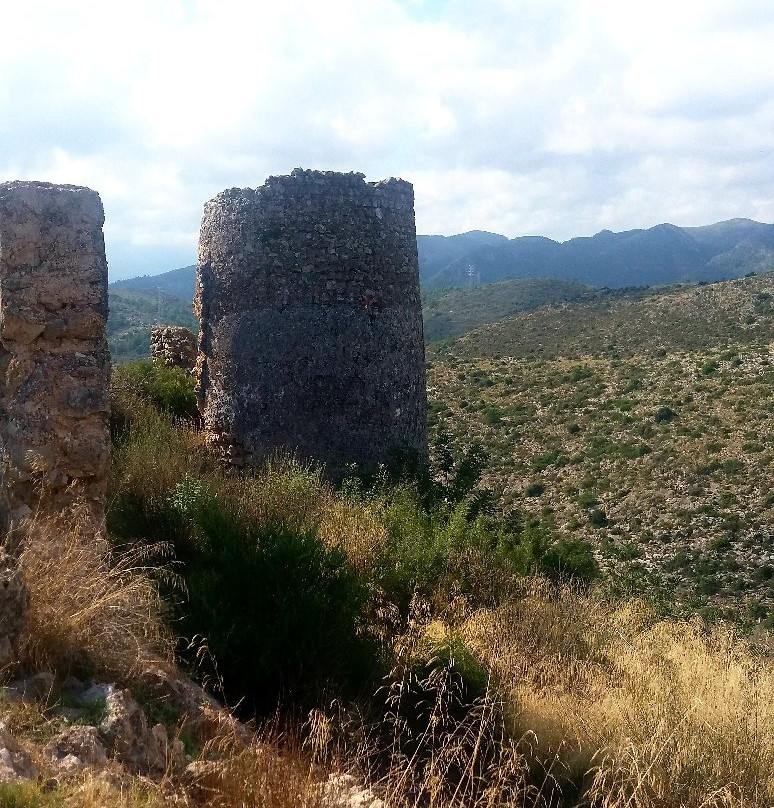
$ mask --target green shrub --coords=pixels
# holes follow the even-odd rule
[[[44,791],[38,783],[23,780],[15,782],[0,784],[0,807],[5,808],[58,808],[65,805],[64,799],[55,791]]]
[[[525,490],[525,494],[529,497],[537,497],[542,495],[545,491],[545,486],[542,482],[538,481],[531,481],[527,486]]]
[[[605,513],[600,509],[593,509],[589,514],[588,518],[591,525],[595,527],[603,527],[607,525],[608,521]]]
[[[482,417],[485,424],[492,426],[498,425],[502,419],[502,413],[497,407],[489,406],[483,410]]]
[[[190,528],[185,540],[177,544],[188,594],[180,615],[180,627],[187,636],[202,635],[217,663],[228,698],[246,697],[258,710],[272,709],[285,696],[305,703],[333,682],[340,691],[350,694],[373,682],[379,666],[376,644],[360,631],[370,594],[338,549],[327,550],[313,532],[296,531],[284,527],[255,525],[204,491],[197,492],[188,486],[169,503]]]
[[[539,531],[534,529],[522,531],[516,520],[495,520],[481,513],[475,515],[468,503],[463,502],[450,509],[438,506],[427,509],[409,486],[402,486],[384,494],[381,503],[381,518],[388,531],[387,541],[380,547],[372,572],[373,582],[398,609],[404,620],[408,618],[412,598],[417,595],[429,601],[439,613],[458,595],[462,595],[473,605],[493,606],[513,592],[516,579],[539,568],[539,560],[545,544]]]
[[[596,496],[590,491],[582,491],[578,496],[578,504],[583,508],[590,508],[598,504],[598,500]]]
[[[138,396],[160,410],[173,416],[194,419],[199,418],[194,388],[194,378],[181,368],[167,367],[158,362],[142,359],[117,366],[113,370],[112,386],[115,392],[127,392]]]
[[[590,581],[600,576],[600,572],[590,543],[579,539],[560,539],[548,548],[543,555],[541,561],[541,567],[544,573],[554,580],[567,579],[575,579],[581,581]]]
[[[658,408],[655,414],[654,418],[657,423],[665,422],[669,422],[673,420],[677,417],[677,413],[670,408],[665,406]]]

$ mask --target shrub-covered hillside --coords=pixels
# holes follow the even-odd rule
[[[725,346],[768,343],[774,340],[774,273],[770,273],[711,284],[686,287],[668,287],[663,293],[644,296],[642,290],[619,297],[604,295],[590,302],[560,304],[507,318],[462,335],[448,347],[455,356],[472,358],[499,355],[525,358],[563,356],[576,358],[590,355],[623,356],[631,354],[678,350],[695,350]]]
[[[686,808],[769,806],[774,802],[774,670],[764,632],[754,645],[731,628],[664,617],[647,600],[624,597],[595,562],[581,529],[569,533],[545,506],[534,520],[486,498],[478,485],[480,474],[491,475],[478,448],[455,453],[452,440],[436,443],[434,468],[403,464],[350,478],[335,488],[315,466],[278,456],[251,470],[232,469],[211,453],[195,421],[190,377],[143,361],[114,369],[112,428],[114,446],[108,515],[109,544],[95,536],[74,513],[51,525],[32,523],[23,538],[20,567],[30,595],[29,619],[17,643],[18,664],[7,672],[0,705],[3,778],[0,805],[50,808],[346,807],[487,808],[491,806]],[[567,362],[565,383],[589,401],[607,372],[595,363],[591,374]],[[175,671],[175,662],[256,724],[238,724]],[[492,362],[479,372],[459,361],[454,373],[475,376],[482,391],[498,390],[500,366]],[[531,500],[545,498],[533,470],[524,480]],[[542,431],[540,394],[535,386],[531,430]],[[664,411],[655,422],[673,426],[685,414]],[[507,385],[519,387],[519,370],[511,366]],[[701,375],[714,381],[727,370],[723,365]],[[485,425],[495,427],[498,413],[488,414]],[[590,514],[606,506],[585,502]],[[132,721],[118,717],[131,706]]]
[[[113,363],[118,363],[138,359],[149,355],[151,326],[158,324],[171,324],[184,326],[196,331],[198,326],[189,301],[182,300],[161,290],[150,290],[118,289],[111,285],[109,297],[110,310],[107,326],[107,335]]]
[[[482,328],[430,350],[429,390],[432,428],[457,449],[478,441],[490,456],[485,482],[501,494],[506,504],[555,531],[592,542],[600,565],[627,579],[625,585],[635,592],[648,590],[691,607],[719,611],[751,624],[769,615],[774,601],[774,304],[774,274],[656,294],[643,300],[546,308]]]

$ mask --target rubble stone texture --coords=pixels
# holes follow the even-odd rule
[[[12,522],[36,512],[57,512],[76,499],[85,499],[97,520],[103,515],[106,475],[109,457],[108,394],[110,361],[105,332],[107,313],[107,268],[102,230],[104,212],[98,193],[86,188],[37,182],[11,182],[0,184],[0,426],[3,454],[4,485]]]
[[[386,459],[393,446],[409,447],[423,454],[427,452],[425,367],[412,185],[396,178],[368,184],[361,174],[294,170],[290,176],[271,177],[259,189],[228,189],[206,204],[201,228],[195,309],[201,325],[197,369],[199,402],[208,435],[236,462],[255,460],[287,447],[336,468],[352,462],[368,466]]]
[[[198,347],[196,336],[188,329],[184,327],[163,325],[152,326],[150,347],[152,360],[162,363],[168,367],[179,367],[192,372],[196,364]]]

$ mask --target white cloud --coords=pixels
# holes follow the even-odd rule
[[[0,57],[0,179],[35,178],[86,184],[100,191],[107,212],[106,239],[115,274],[159,270],[192,261],[202,204],[225,186],[258,186],[268,174],[285,173],[297,166],[364,171],[370,180],[393,174],[415,182],[418,230],[447,233],[479,228],[515,236],[534,232],[560,238],[671,221],[697,225],[737,215],[774,220],[770,156],[774,140],[774,102],[769,100],[774,68],[774,9],[765,1],[655,0],[646,5],[607,0],[427,0],[286,0],[282,3],[236,0],[137,0],[129,5],[82,0],[27,0],[3,10],[4,43]]]

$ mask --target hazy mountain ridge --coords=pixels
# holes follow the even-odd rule
[[[774,224],[765,224],[746,219],[734,219],[710,225],[683,228],[668,224],[616,233],[604,230],[591,237],[578,237],[562,243],[542,236],[523,236],[509,240],[504,236],[483,231],[472,231],[452,236],[418,235],[417,240],[421,283],[424,289],[480,285],[508,279],[550,277],[595,286],[623,287],[665,285],[684,282],[715,281],[774,269]],[[192,265],[156,275],[149,275],[112,282],[111,290],[157,290],[190,301],[194,293],[196,266]]]
[[[428,341],[452,337],[500,319],[547,305],[570,304],[608,305],[621,297],[638,300],[659,290],[644,287],[665,286],[687,280],[703,282],[774,269],[774,226],[743,219],[736,219],[702,227],[682,228],[667,224],[617,234],[605,230],[591,237],[573,239],[563,244],[544,237],[528,236],[512,239],[479,230],[452,236],[419,236],[417,242],[424,299],[426,337]],[[151,325],[163,322],[191,327],[195,325],[190,306],[194,292],[197,266],[193,265],[158,274],[116,281],[110,284],[111,315],[108,327],[114,358],[124,360],[146,355]],[[551,329],[553,315],[546,315],[541,328]]]
[[[682,228],[669,224],[617,233],[605,230],[593,236],[574,238],[562,243],[544,237],[526,236],[504,241],[490,234],[465,234],[450,237],[418,236],[421,281],[425,288],[489,283],[508,278],[556,277],[595,286],[617,287],[663,285],[681,282],[714,281],[774,268],[774,226],[745,219],[735,219],[706,226]]]

